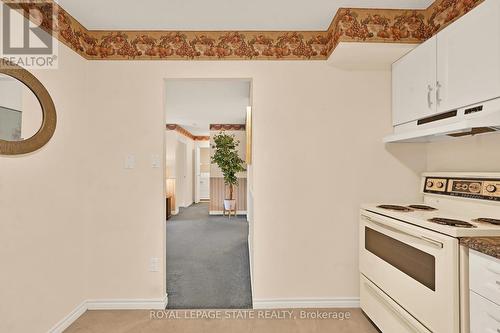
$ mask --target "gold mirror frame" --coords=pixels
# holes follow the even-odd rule
[[[24,154],[36,151],[45,145],[51,138],[55,131],[57,119],[55,106],[49,93],[40,81],[32,74],[25,69],[11,63],[4,62],[0,64],[0,74],[4,74],[12,77],[18,80],[28,87],[36,96],[41,106],[42,112],[42,123],[38,131],[31,137],[25,140],[19,141],[8,141],[0,139],[0,155],[13,155]]]

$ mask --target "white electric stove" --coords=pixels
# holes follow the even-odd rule
[[[500,173],[434,173],[423,175],[421,189],[423,196],[422,202],[414,203],[385,203],[363,205],[360,214],[360,285],[361,307],[370,319],[385,333],[423,332],[444,333],[468,333],[468,248],[459,245],[460,237],[489,237],[500,236]]]

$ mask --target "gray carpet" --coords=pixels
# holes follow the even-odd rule
[[[168,304],[169,309],[214,309],[252,308],[248,245],[248,224],[245,217],[236,217],[208,216],[208,203],[200,203],[181,210],[179,214],[167,221],[167,256],[166,261]]]

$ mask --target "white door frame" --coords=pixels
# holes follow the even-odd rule
[[[195,158],[194,175],[194,182],[195,202],[198,203],[201,201],[200,198],[200,180],[201,176],[200,163],[200,148],[210,148],[210,144],[209,141],[199,141],[195,142],[195,153],[194,160]]]
[[[187,143],[180,137],[177,144],[176,163],[176,208],[181,207],[187,207],[186,201],[187,179]]]
[[[195,192],[194,199],[195,203],[199,203],[200,201],[200,175],[201,177],[200,170],[200,146],[197,144],[195,148],[194,157],[194,176],[195,174],[194,181],[194,194]]]
[[[254,290],[254,278],[253,269],[254,265],[253,258],[254,249],[253,244],[254,241],[253,236],[253,225],[252,228],[249,232],[249,243],[248,241],[250,260],[251,288],[252,294],[252,299],[255,299]],[[223,76],[215,77],[210,76],[197,79],[202,80],[212,80],[216,79],[227,80],[246,80],[250,81],[250,105],[253,105],[253,79],[246,77],[227,77]],[[167,288],[166,283],[167,283],[166,274],[167,267],[166,262],[166,255],[164,255],[162,276],[158,278],[160,279],[163,286],[163,291],[166,295]],[[193,80],[193,77],[172,76],[164,78],[164,85],[167,80]],[[164,254],[166,253],[166,228],[163,228],[163,237],[162,244]],[[210,148],[210,143],[207,141],[202,141],[195,145],[198,147],[206,147]],[[163,163],[164,184],[166,184],[166,163]],[[164,185],[163,197],[161,198],[161,202],[164,202],[166,194],[166,186]],[[164,123],[166,123],[167,116],[166,118],[167,111],[165,109],[164,116]],[[165,215],[165,211],[166,205],[162,205],[164,211],[163,217]],[[166,157],[166,149],[164,149],[164,157],[164,161]],[[165,104],[165,88],[164,90],[164,106]],[[199,181],[194,183],[199,187]],[[165,133],[164,136],[164,146],[165,148]],[[253,217],[251,223],[254,224]],[[162,217],[162,221],[165,222],[164,218]],[[252,202],[252,209],[254,205]],[[165,131],[164,128],[161,130]]]

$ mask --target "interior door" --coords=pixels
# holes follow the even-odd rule
[[[435,88],[436,78],[436,37],[433,37],[417,47],[392,65],[392,103],[393,125],[398,125],[409,122],[432,115],[436,112]]]
[[[438,90],[438,111],[443,112],[485,101],[500,96],[500,0],[487,0],[446,28],[437,35],[437,81],[440,86]]]
[[[208,200],[210,197],[210,180],[209,173],[201,173],[200,180],[200,199]]]

